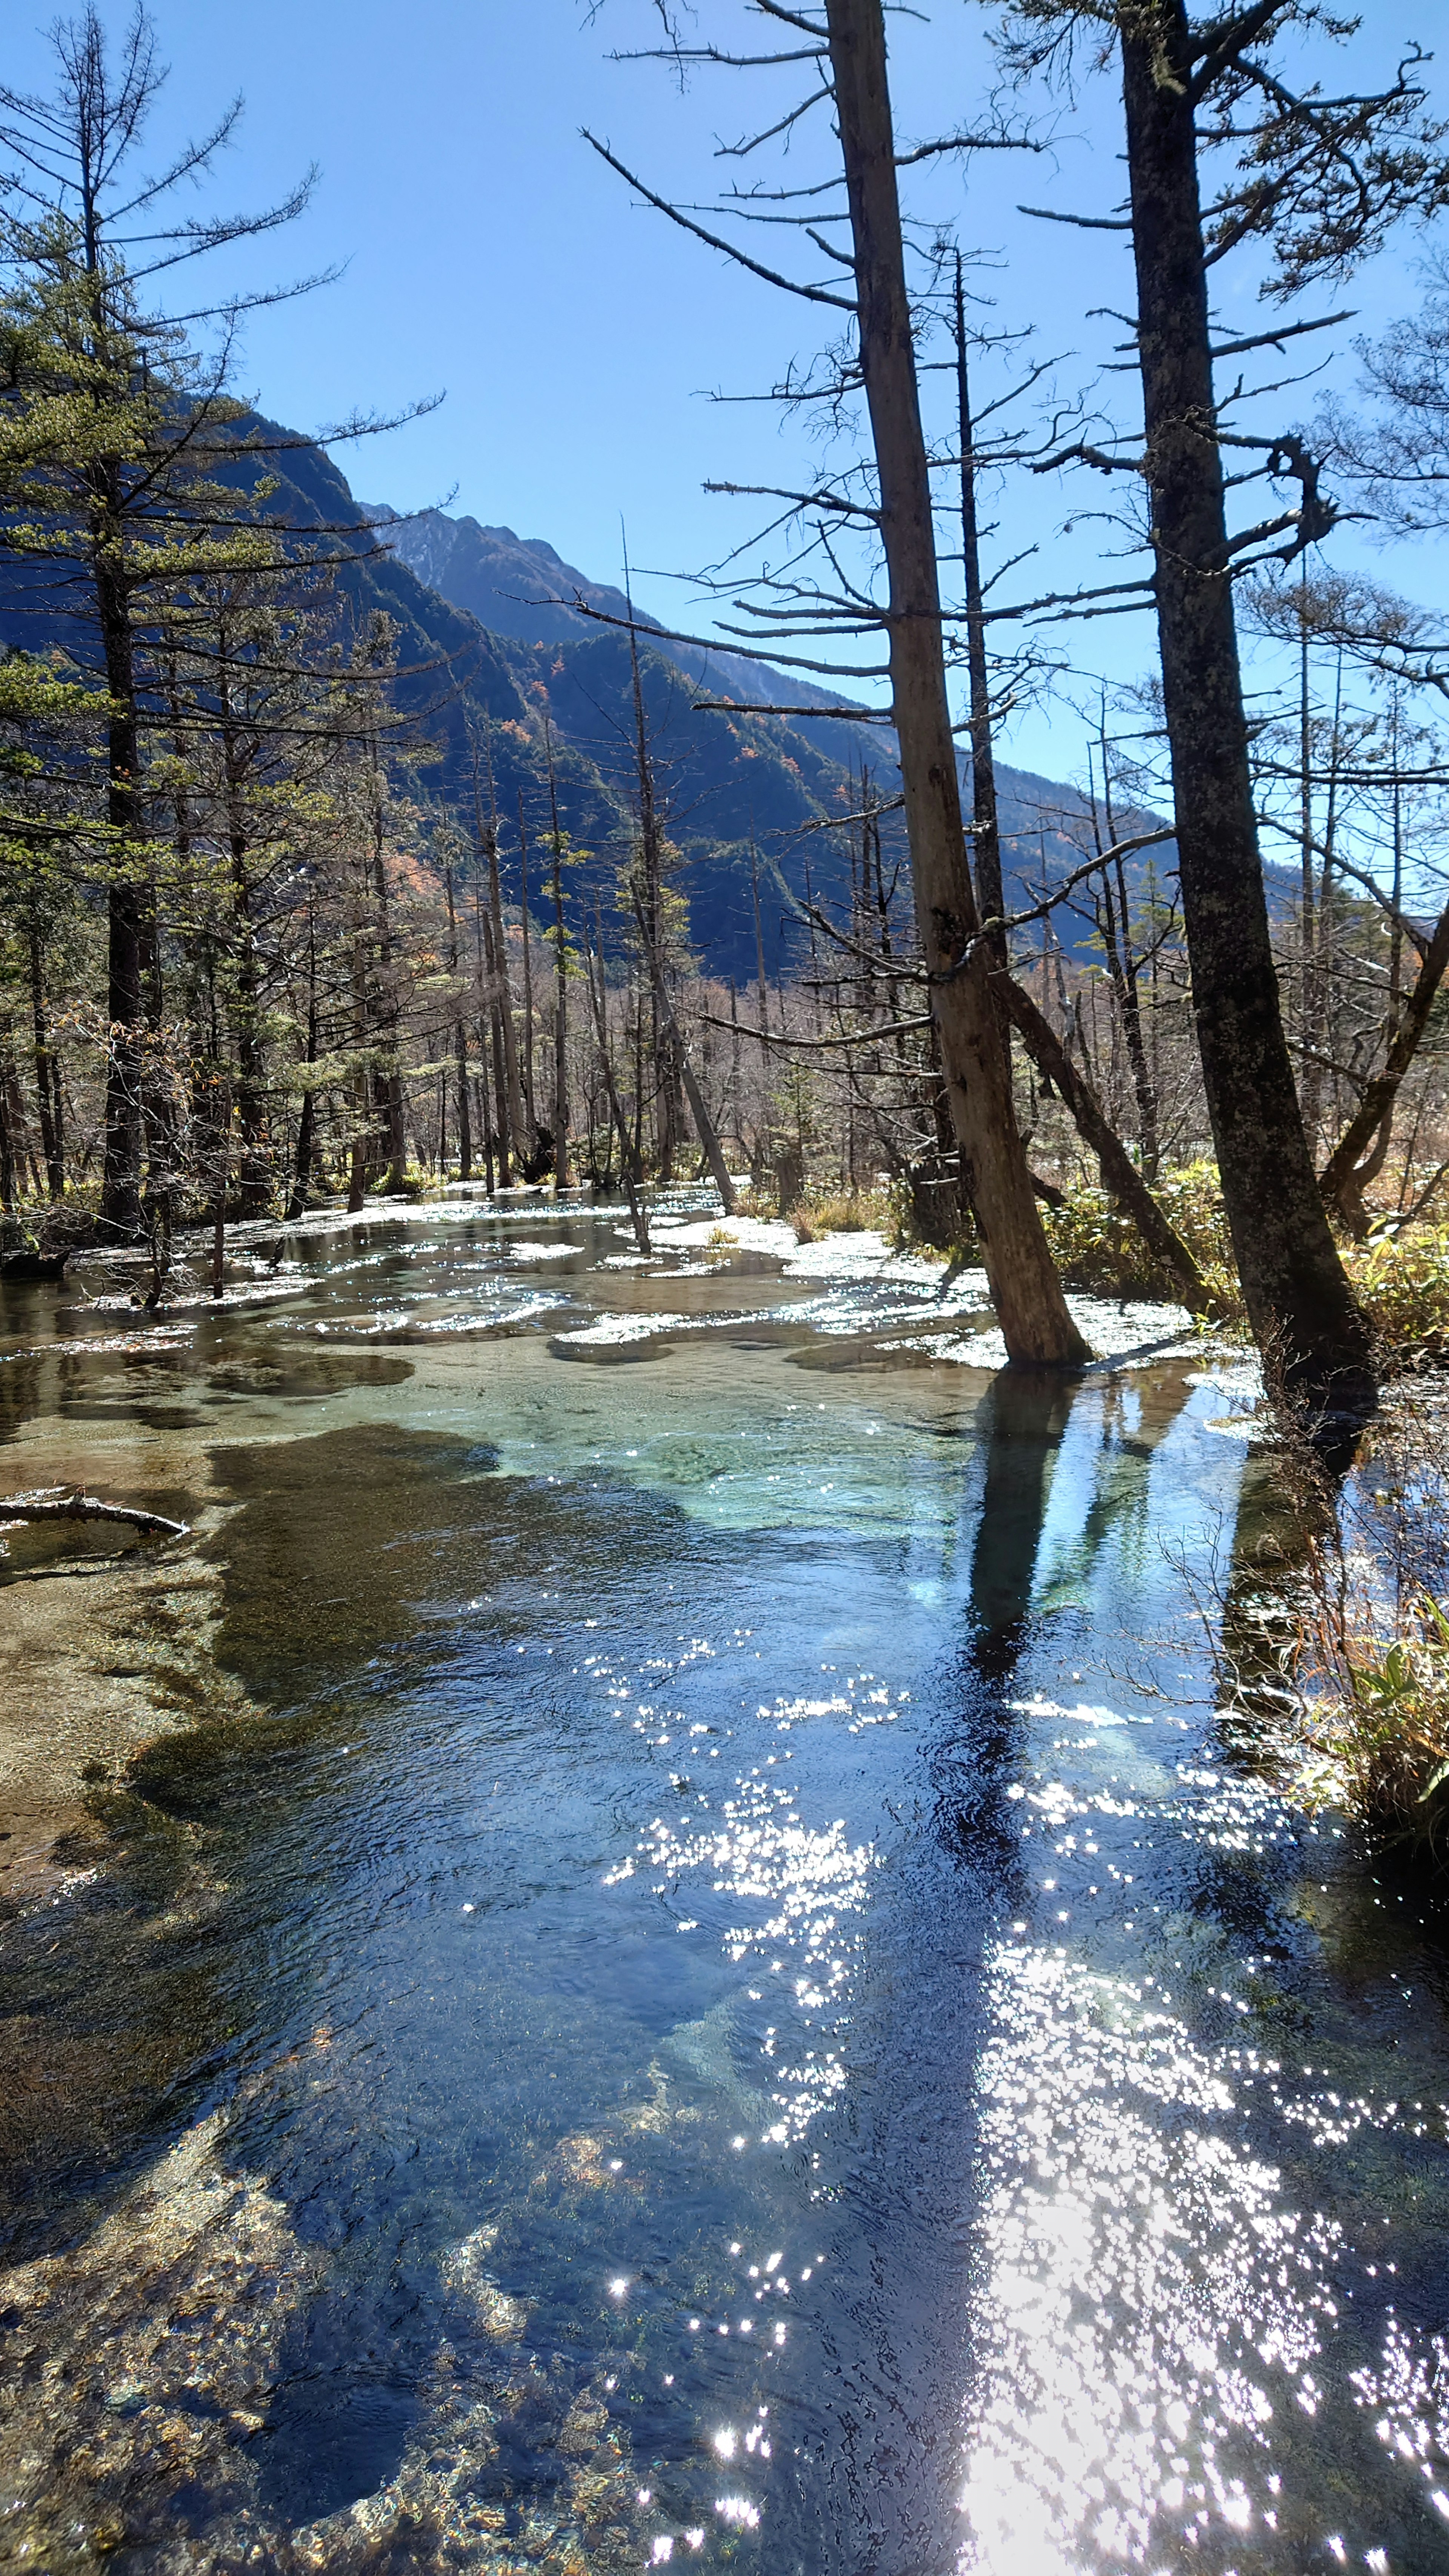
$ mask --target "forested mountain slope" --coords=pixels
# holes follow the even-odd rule
[[[550,830],[550,763],[561,826],[592,859],[573,875],[580,896],[605,895],[634,832],[634,721],[627,635],[583,614],[576,601],[623,619],[625,594],[568,566],[546,542],[433,511],[409,519],[355,500],[346,476],[324,448],[256,414],[238,424],[238,439],[256,444],[225,469],[227,478],[261,494],[258,509],[335,559],[331,595],[342,636],[362,638],[379,612],[392,624],[396,662],[394,697],[424,758],[412,774],[416,795],[471,807],[475,745],[498,812],[505,887],[511,901],[521,893],[520,824],[532,843]],[[894,736],[879,722],[751,712],[761,704],[825,709],[840,696],[746,656],[680,644],[661,636],[641,644],[642,681],[651,745],[696,953],[709,970],[749,982],[757,969],[755,883],[767,966],[773,976],[802,954],[798,909],[804,897],[848,907],[851,866],[846,834],[823,828],[861,808],[863,771],[887,804],[896,792]],[[1087,819],[1077,790],[999,768],[1009,902],[1024,909],[1041,883],[1080,863]],[[8,556],[0,564],[0,640],[40,653],[59,648],[101,681],[101,651],[70,582]],[[891,813],[882,820],[886,873],[904,872],[904,834]],[[1062,914],[1059,933],[1068,948],[1088,943],[1087,926]],[[529,878],[535,911],[542,893],[536,861]]]

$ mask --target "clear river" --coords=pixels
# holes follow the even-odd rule
[[[180,1544],[15,1532],[0,1589],[42,1702],[78,1692],[77,1822],[0,1919],[0,2566],[148,2571],[737,2569],[752,2576],[1253,2576],[1449,2570],[1449,1983],[1444,1936],[1329,1815],[1295,1806],[1218,1716],[1201,1610],[1254,1564],[1268,1517],[1238,1361],[1180,1340],[1170,1312],[1092,1310],[1123,1356],[1068,1384],[999,1373],[981,1291],[855,1238],[806,1247],[746,1224],[724,1245],[682,1200],[643,1262],[619,1213],[536,1202],[499,1214],[460,1202],[243,1241],[226,1303],[137,1312],[118,1273],[8,1293],[0,1319],[0,1494],[77,1477],[191,1523]]]

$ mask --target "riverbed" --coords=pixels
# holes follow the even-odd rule
[[[1449,2034],[1442,1936],[1329,1813],[1308,1814],[1218,1718],[1203,1612],[1272,1536],[1243,1366],[1170,1311],[1081,1305],[1101,1364],[1071,1384],[1004,1373],[980,1275],[951,1280],[862,1236],[797,1247],[784,1228],[720,1225],[685,1199],[659,1207],[648,1260],[618,1211],[457,1201],[240,1238],[219,1309],[197,1288],[154,1316],[114,1264],[65,1289],[8,1290],[0,1325],[0,1493],[72,1480],[187,1522],[179,1543],[14,1531],[1,1577],[0,2564],[137,2571],[753,2569],[763,2576],[1003,2576],[1449,2568]]]

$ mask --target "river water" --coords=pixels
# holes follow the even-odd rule
[[[134,1558],[133,1658],[173,1673],[167,1723],[135,1761],[91,1766],[92,1848],[0,1929],[11,2105],[0,2121],[0,2564],[152,2570],[739,2568],[766,2576],[1078,2576],[1078,2572],[1449,2568],[1449,2040],[1443,1948],[1329,1816],[1305,1816],[1223,1736],[1195,1598],[1252,1557],[1263,1509],[1231,1360],[1173,1347],[1170,1315],[1093,1316],[1146,1356],[1064,1386],[993,1373],[978,1280],[952,1289],[865,1244],[821,1246],[788,1270],[768,1229],[734,1251],[686,1225],[638,1263],[616,1216],[534,1207],[500,1220],[466,1206],[291,1237],[239,1264],[237,1296],[160,1320],[46,1290],[11,1294],[0,1374],[5,1491],[87,1468],[101,1491],[173,1499],[196,1539]],[[50,1539],[14,1537],[8,1593],[84,1623],[88,1580]]]

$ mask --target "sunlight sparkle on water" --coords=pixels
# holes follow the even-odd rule
[[[1337,2225],[1284,2204],[1280,2175],[1220,2130],[1236,2099],[1227,2055],[1205,2053],[1172,2015],[1144,2009],[1137,1989],[1016,1943],[998,1948],[990,1967],[996,2036],[984,2060],[981,2091],[988,2184],[983,2217],[989,2269],[976,2320],[976,2348],[991,2356],[974,2400],[963,2503],[970,2531],[962,2566],[991,2576],[1077,2576],[1084,2566],[1156,2565],[1164,2548],[1213,2524],[1248,2533],[1267,2496],[1272,2421],[1285,2402],[1316,2403],[1313,2367],[1335,2310],[1328,2273],[1343,2249]],[[1262,2495],[1222,2465],[1229,2446],[1238,2462],[1261,2460]],[[1188,2114],[1185,2124],[1162,2122],[1169,2104]]]

